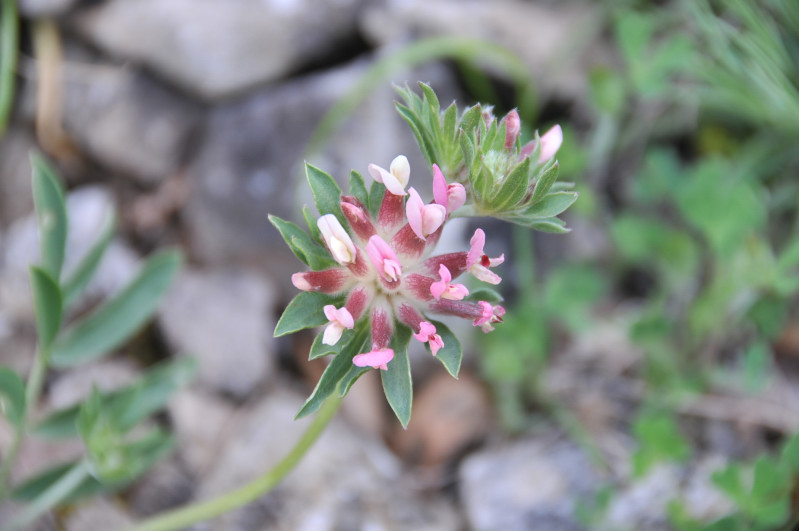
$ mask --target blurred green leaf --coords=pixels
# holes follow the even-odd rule
[[[609,114],[614,116],[620,114],[626,102],[627,98],[625,83],[623,78],[614,71],[605,67],[598,67],[591,72],[589,78],[591,99],[594,106],[601,112]]]
[[[504,299],[500,293],[493,289],[484,287],[482,287],[477,289],[471,290],[469,294],[463,299],[469,301],[484,301],[494,303],[503,301]]]
[[[681,461],[690,457],[691,449],[687,442],[681,434],[672,416],[664,412],[662,413],[651,412],[640,415],[633,424],[633,431],[638,442],[638,448],[633,458],[634,474],[638,477],[645,475],[652,465],[663,460],[676,460]]]
[[[300,292],[289,304],[277,324],[274,333],[274,337],[278,337],[304,329],[322,325],[328,322],[323,309],[325,305],[332,304],[339,307],[343,300],[343,295],[330,295],[317,292]]]
[[[124,288],[122,292],[104,303],[89,315],[72,325],[60,335],[53,345],[51,363],[57,367],[72,366],[101,356],[110,352],[126,341],[130,337],[154,314],[182,261],[181,254],[173,249],[154,254],[146,261],[133,281]]]
[[[347,226],[347,222],[343,215],[340,205],[341,191],[337,183],[329,174],[310,164],[306,163],[306,176],[312,192],[317,209],[320,215],[329,214],[334,214],[339,221],[343,226]]]
[[[403,325],[398,325],[391,339],[390,347],[394,350],[394,357],[388,364],[388,370],[381,371],[383,389],[389,404],[404,428],[407,427],[411,414],[413,393],[412,387],[410,367],[407,350],[411,335],[411,330]]]
[[[759,341],[749,346],[744,354],[743,360],[744,366],[743,374],[744,380],[744,386],[747,391],[754,393],[763,389],[769,377],[769,371],[771,359],[771,353],[769,348],[765,342]]]
[[[30,280],[33,293],[35,315],[39,349],[47,350],[60,330],[62,315],[62,301],[60,288],[57,283],[47,271],[36,266],[30,266]]]
[[[82,258],[80,262],[67,279],[63,282],[61,287],[64,295],[64,306],[69,307],[82,293],[96,271],[107,248],[114,234],[116,227],[115,215],[109,215],[104,222],[99,238],[97,240]]]
[[[67,233],[67,216],[63,190],[54,170],[41,156],[35,154],[30,157],[33,170],[33,177],[32,188],[38,226],[42,268],[52,276],[54,280],[59,281],[64,257]]]
[[[9,368],[0,366],[0,410],[13,426],[20,427],[25,417],[26,404],[25,391],[25,386],[22,380],[17,373]]]
[[[458,378],[458,376],[463,356],[462,347],[458,339],[444,323],[432,320],[431,322],[436,328],[436,332],[441,338],[444,344],[439,350],[435,358],[442,363],[446,369],[454,378]],[[429,344],[426,343],[427,347],[429,351]]]

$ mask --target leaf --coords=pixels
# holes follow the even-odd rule
[[[62,316],[62,298],[60,288],[49,272],[36,266],[30,266],[30,281],[33,294],[37,333],[38,341],[41,349],[46,349],[50,346],[60,329]]]
[[[333,267],[338,265],[326,249],[316,244],[310,236],[297,225],[273,215],[269,215],[268,219],[275,226],[294,254],[304,263],[316,271]]]
[[[436,333],[441,336],[444,346],[437,351],[436,359],[442,363],[446,369],[457,380],[462,360],[462,346],[457,338],[445,324],[437,321],[430,321],[436,328]],[[430,344],[426,344],[428,348]]]
[[[33,168],[32,187],[39,233],[39,240],[42,268],[51,274],[54,279],[58,281],[63,263],[67,233],[67,216],[64,196],[61,185],[52,167],[40,156],[34,154],[31,158],[31,163]]]
[[[519,216],[503,218],[513,223],[546,233],[563,234],[570,232],[572,230],[565,226],[564,222],[558,218],[538,219],[537,218],[529,219]]]
[[[468,136],[479,123],[482,112],[482,107],[478,104],[466,109],[461,117],[459,126]]]
[[[370,336],[369,326],[363,326],[343,351],[335,356],[327,367],[317,383],[315,388],[295,418],[300,418],[316,412],[325,400],[337,390],[339,383],[350,371],[353,365],[352,360],[360,351]]]
[[[557,180],[559,172],[559,163],[556,161],[550,166],[542,171],[544,172],[536,179],[533,194],[530,203],[533,205],[544,199]]]
[[[102,411],[117,420],[120,429],[128,430],[149,415],[163,408],[174,393],[189,382],[196,371],[196,361],[190,358],[164,361],[147,370],[139,379],[122,389],[100,394]],[[36,425],[33,431],[34,435],[48,439],[59,439],[79,436],[76,424],[81,403],[55,411]]]
[[[782,466],[787,468],[795,474],[799,471],[799,434],[794,434],[784,445],[781,451],[780,459]]]
[[[151,256],[144,264],[136,278],[117,295],[104,303],[88,316],[74,324],[59,337],[53,345],[51,363],[57,367],[69,367],[99,357],[115,349],[133,335],[154,314],[182,261],[180,252],[173,250],[166,250]]]
[[[380,210],[386,189],[384,184],[373,181],[371,185],[369,199],[369,211],[372,216],[376,218]]]
[[[66,280],[62,284],[61,288],[64,296],[64,307],[68,307],[77,300],[91,279],[97,269],[108,246],[114,234],[116,227],[116,220],[114,215],[109,215],[105,221],[99,237],[83,257],[78,265]]]
[[[509,210],[522,201],[527,193],[529,181],[529,168],[531,163],[529,158],[525,158],[524,161],[516,166],[507,177],[493,200],[491,208],[499,212],[503,212]]]
[[[451,145],[455,141],[457,133],[456,125],[457,115],[457,104],[453,101],[446,110],[443,115],[442,130],[447,145]]]
[[[370,367],[360,367],[353,364],[349,370],[340,381],[338,387],[339,396],[342,397],[346,396],[352,386],[358,378],[370,370]]]
[[[274,337],[278,337],[304,329],[325,324],[328,320],[324,313],[323,307],[328,304],[339,306],[343,299],[341,295],[336,296],[315,292],[301,292],[289,304],[277,324],[274,333]]]
[[[425,101],[427,102],[429,107],[432,112],[438,115],[440,109],[440,105],[439,101],[435,92],[428,84],[419,82],[419,85],[423,92]]]
[[[500,302],[504,300],[501,294],[495,290],[490,288],[483,287],[478,289],[473,290],[463,299],[470,301],[484,301],[493,303],[496,302]]]
[[[25,405],[26,401],[25,394],[25,386],[22,380],[16,372],[6,367],[0,367],[0,410],[12,425],[20,428],[25,416]]]
[[[310,210],[307,206],[303,206],[302,210],[303,216],[309,231],[312,239],[318,244],[323,245],[323,241],[322,236],[317,224],[317,218],[312,214]]]
[[[358,199],[368,208],[369,200],[369,196],[363,176],[359,172],[352,170],[350,174],[349,184],[350,190],[350,194]]]
[[[12,492],[12,498],[23,501],[34,501],[39,495],[58,482],[78,464],[77,460],[60,464],[53,466],[34,476],[27,479]],[[105,486],[96,479],[92,477],[87,477],[69,496],[64,499],[64,503],[71,503],[84,498],[98,494],[107,490]]]
[[[336,182],[329,174],[310,164],[306,163],[306,176],[312,192],[317,209],[321,215],[330,214],[334,214],[342,225],[346,226],[347,224],[340,207],[341,190]]]
[[[567,209],[576,201],[578,196],[577,192],[569,192],[563,191],[549,194],[542,200],[525,209],[521,215],[528,219],[542,219],[555,217],[563,212]]]
[[[413,396],[410,367],[407,350],[411,335],[410,329],[402,325],[398,325],[390,344],[394,352],[394,357],[388,364],[388,369],[381,372],[382,382],[385,395],[392,409],[405,429],[411,417],[412,400]]]
[[[435,151],[433,146],[433,142],[426,133],[426,129],[414,112],[410,108],[398,103],[395,106],[398,113],[403,117],[410,127],[425,158],[428,164],[432,166],[432,164],[437,162],[435,156]]]

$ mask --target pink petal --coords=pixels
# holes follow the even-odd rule
[[[389,348],[383,348],[354,356],[353,362],[356,366],[363,367],[368,367],[378,368],[382,370],[387,370],[387,364],[394,358],[394,351]]]
[[[560,125],[555,125],[544,134],[541,138],[541,143],[542,147],[538,162],[543,163],[553,158],[563,143],[563,133]]]
[[[435,282],[430,285],[430,292],[436,300],[439,300],[444,292],[446,291],[447,287],[447,282],[443,280],[440,280]]]
[[[447,207],[448,203],[448,189],[446,180],[437,164],[433,164],[433,191],[435,203]]]
[[[445,221],[447,212],[445,207],[437,204],[430,204],[424,206],[422,210],[422,232],[425,237],[433,233],[441,227]]]
[[[425,240],[425,235],[423,232],[423,215],[424,203],[416,190],[412,186],[409,190],[410,195],[406,203],[405,209],[408,223],[413,231],[420,240]]]
[[[520,132],[521,126],[520,119],[517,111],[514,109],[508,113],[505,118],[506,131],[505,148],[507,150],[511,149],[515,144]]]
[[[459,183],[453,183],[448,186],[447,195],[447,202],[446,207],[448,213],[452,213],[464,205],[466,200],[466,192],[464,186]]]
[[[478,227],[470,241],[471,248],[467,255],[466,264],[466,268],[470,269],[472,265],[479,263],[484,253],[485,237],[485,232]]]
[[[326,328],[323,335],[322,343],[326,345],[335,345],[340,339],[344,331],[344,327],[336,323],[330,323]]]
[[[487,268],[481,265],[475,264],[470,270],[473,276],[482,281],[495,285],[499,284],[502,280],[501,277],[491,271]]]
[[[443,282],[447,283],[451,282],[452,278],[452,276],[449,270],[444,264],[440,264],[438,272],[441,279]]]
[[[430,338],[429,343],[432,355],[436,356],[438,351],[443,348],[444,344],[442,338],[437,334],[436,334]]]

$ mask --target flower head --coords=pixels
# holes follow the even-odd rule
[[[423,320],[420,324],[420,332],[414,333],[413,337],[423,343],[428,342],[433,356],[436,356],[438,351],[444,346],[442,338],[436,333],[437,331],[436,327],[431,323]]]
[[[470,293],[464,284],[451,284],[452,276],[448,268],[443,263],[439,267],[439,272],[440,280],[430,285],[430,292],[436,300],[442,298],[453,300],[461,300]]]
[[[504,262],[504,253],[496,258],[490,258],[484,253],[485,237],[485,232],[481,229],[477,229],[470,241],[471,247],[466,260],[466,267],[476,278],[494,285],[501,283],[501,277],[490,271],[488,267],[493,267]]]

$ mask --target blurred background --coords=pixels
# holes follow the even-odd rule
[[[490,336],[461,328],[466,363],[457,382],[420,351],[413,358],[415,401],[410,427],[404,432],[384,402],[377,373],[369,373],[354,386],[339,416],[300,467],[271,494],[198,530],[477,529],[481,530],[700,529],[723,517],[719,529],[792,529],[797,488],[783,448],[799,427],[799,7],[794,0],[673,1],[243,0],[18,0],[21,45],[15,71],[0,73],[0,363],[25,373],[33,360],[35,338],[26,267],[37,255],[28,152],[41,151],[59,168],[69,191],[69,264],[90,247],[108,210],[117,209],[120,226],[84,309],[123,286],[147,252],[177,244],[188,258],[156,320],[113,357],[78,370],[53,371],[47,382],[43,411],[69,406],[87,395],[93,383],[106,391],[124,385],[157,360],[188,355],[199,360],[198,375],[157,420],[177,434],[177,449],[130,487],[47,515],[36,529],[105,530],[242,484],[285,454],[307,424],[292,419],[324,368],[323,361],[306,362],[312,333],[272,339],[274,322],[296,291],[287,279],[300,265],[267,220],[269,212],[296,221],[309,198],[301,173],[304,159],[340,178],[405,153],[423,190],[430,175],[408,128],[393,108],[395,84],[430,82],[443,104],[491,103],[497,116],[518,107],[528,137],[559,122],[566,137],[559,154],[561,180],[573,181],[581,197],[565,217],[573,232],[565,235],[534,234],[495,222],[484,225],[494,252],[507,255],[501,272],[508,319]],[[24,450],[15,474],[23,478],[81,452],[79,447],[33,439]],[[471,228],[464,224],[447,233],[446,246],[464,247]],[[3,0],[2,54],[12,49],[7,10],[14,0]],[[11,437],[3,425],[0,446]]]

